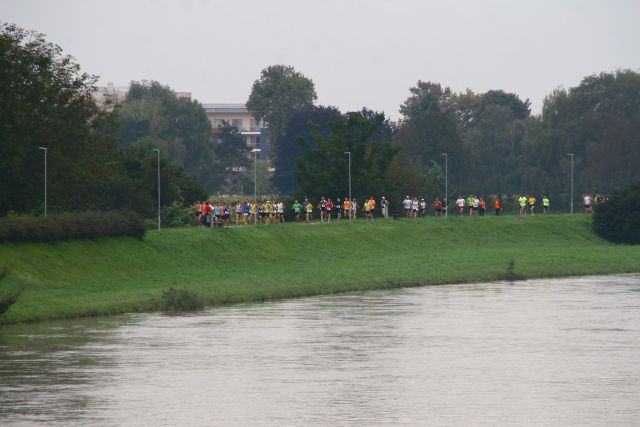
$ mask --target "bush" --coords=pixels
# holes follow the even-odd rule
[[[162,211],[162,226],[167,227],[183,227],[196,224],[195,207],[187,206],[183,206],[179,201],[174,201],[171,205],[164,207]],[[157,221],[156,226],[157,228]]]
[[[118,211],[96,212],[91,211],[85,212],[69,213],[44,217],[24,217],[4,218],[0,219],[0,242],[48,242],[62,240],[88,238],[95,238],[109,236],[122,236],[143,237],[145,232],[144,222],[138,214],[130,211]]]
[[[640,182],[627,189],[613,194],[609,199],[602,203],[596,205],[593,217],[593,223],[594,231],[600,236],[615,243],[640,244]]]
[[[204,301],[196,292],[183,289],[176,289],[172,287],[162,293],[162,310],[171,314],[188,311],[198,310],[204,308]]]

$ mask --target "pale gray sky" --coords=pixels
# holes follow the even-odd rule
[[[531,99],[534,112],[539,112],[544,97],[557,86],[574,87],[585,75],[622,68],[640,69],[640,0],[555,0],[503,1],[459,0],[441,1],[413,0],[226,0],[194,0],[172,1],[144,0],[0,0],[0,20],[41,32],[75,58],[86,72],[101,76],[100,84],[127,85],[130,80],[156,80],[178,91],[192,92],[194,98],[202,102],[245,102],[261,70],[274,63],[291,65],[315,82],[319,104],[336,106],[345,111],[366,107],[384,112],[397,120],[399,105],[408,97],[408,89],[419,80],[435,81],[459,91],[469,88],[476,92],[503,89]]]

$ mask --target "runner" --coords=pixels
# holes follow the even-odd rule
[[[195,209],[196,207],[197,226],[200,227],[202,226],[202,206],[200,202],[201,201],[197,201],[196,205]]]
[[[309,222],[313,220],[313,215],[312,217],[313,211],[313,206],[311,202],[309,201],[307,201],[306,212],[306,222]]]
[[[345,198],[343,205],[343,207],[345,218],[350,219],[351,219],[351,213],[350,209],[351,203],[349,199],[350,198]]]
[[[589,194],[585,194],[583,198],[584,202],[584,212],[589,214],[592,213],[592,199],[590,195]]]
[[[417,218],[418,213],[419,209],[419,202],[417,197],[413,197],[415,198],[412,201],[411,208],[412,210],[411,215],[413,218]]]
[[[375,210],[376,202],[373,196],[374,195],[371,195],[369,200],[370,208],[370,214],[372,221],[375,213]]]
[[[243,205],[241,201],[239,201],[236,203],[235,210],[235,220],[236,224],[240,224],[241,220],[242,222],[243,210]]]
[[[472,202],[471,211],[474,216],[478,214],[479,206],[480,202],[478,198],[476,196],[472,196]]]
[[[412,200],[408,197],[410,196],[406,196],[406,197],[403,201],[403,207],[405,210],[405,215],[408,219],[410,216],[411,212]]]
[[[548,197],[544,196],[543,196],[542,200],[543,210],[543,214],[548,214],[550,209],[550,201]]]
[[[502,203],[500,198],[496,196],[496,197],[493,203],[495,211],[496,216],[499,216],[501,212],[502,208]]]
[[[438,197],[436,197],[433,204],[434,206],[435,217],[436,216],[442,216],[442,210],[443,206],[441,201],[440,201]]]
[[[277,218],[279,223],[284,223],[285,221],[285,217],[284,212],[285,208],[284,204],[281,200],[279,201],[278,201],[276,206],[277,212]]]
[[[458,198],[456,201],[456,205],[458,209],[459,215],[463,215],[464,213],[465,201],[460,194]]]
[[[480,198],[479,203],[479,214],[480,216],[484,216],[486,208],[486,201],[483,199],[485,198]]]
[[[327,223],[328,222],[330,222],[331,218],[332,211],[334,206],[332,200],[329,198],[326,203],[326,212],[325,214]]]
[[[518,199],[519,204],[520,208],[520,216],[526,216],[526,209],[527,197],[523,195],[521,195]]]
[[[323,195],[321,198],[321,200],[317,207],[320,211],[320,219],[322,223],[325,219],[326,209],[326,201]]]
[[[334,207],[336,214],[336,219],[339,220],[341,219],[342,213],[342,208],[343,210],[341,199],[339,198],[338,197],[335,203],[334,202]]]
[[[530,195],[528,199],[527,199],[531,215],[535,215],[536,199],[535,197],[531,196]]]
[[[386,219],[388,219],[389,215],[389,203],[387,199],[383,196],[380,203],[381,207],[382,217]]]
[[[355,220],[357,217],[357,210],[358,206],[357,199],[355,198],[353,198],[350,204],[351,219]]]
[[[226,205],[224,205],[223,209],[223,213],[224,225],[228,226],[229,225],[230,215],[230,207]]]
[[[474,197],[470,195],[470,196],[467,197],[466,202],[468,209],[469,216],[472,216],[474,213],[473,205],[474,201]]]
[[[298,222],[300,222],[301,205],[300,204],[297,199],[293,202],[292,209],[294,212],[295,221]]]
[[[424,198],[422,198],[419,203],[419,213],[421,217],[425,217],[426,216],[427,204]]]
[[[363,206],[364,219],[367,220],[371,218],[371,207],[370,200],[365,199]]]
[[[251,204],[248,202],[250,201],[245,201],[245,203],[243,205],[243,221],[245,224],[249,222],[250,220],[250,214]]]

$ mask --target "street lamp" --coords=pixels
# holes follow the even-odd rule
[[[39,147],[39,149],[44,150],[44,215],[46,218],[47,214],[47,148],[45,147]]]
[[[353,202],[351,192],[351,152],[344,152],[344,154],[348,155],[348,176],[349,196],[350,205],[349,210],[349,221],[350,219],[351,221],[352,217],[351,211],[352,213],[351,205]]]
[[[446,153],[441,153],[443,154],[441,155],[445,157],[445,217],[449,216],[448,215],[448,154]]]
[[[570,207],[571,205],[570,211],[572,215],[574,211],[573,202],[574,204],[574,195],[573,197],[574,189],[574,176],[573,178],[574,172],[574,153],[570,153],[567,155],[571,157],[571,202]]]
[[[255,154],[254,155],[254,203],[256,211],[254,214],[254,224],[257,224],[257,153],[261,152],[261,149],[257,148],[255,148],[250,151]]]
[[[160,231],[161,227],[161,203],[160,196],[161,192],[160,183],[160,150],[158,149],[151,150],[157,152],[157,191],[158,203],[157,201],[158,207],[158,231]]]

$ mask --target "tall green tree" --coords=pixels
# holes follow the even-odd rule
[[[296,110],[312,104],[317,98],[313,81],[297,71],[292,66],[280,65],[274,65],[263,69],[259,79],[254,82],[250,96],[246,104],[248,109],[257,120],[264,120],[268,122],[271,133],[272,143],[277,146],[278,141],[285,129],[286,124]]]
[[[434,162],[439,164],[443,163],[442,153],[447,153],[449,161],[449,182],[455,186],[461,186],[467,182],[469,176],[467,158],[460,132],[460,121],[469,120],[471,102],[455,104],[455,95],[451,90],[436,83],[418,81],[417,85],[410,89],[410,95],[400,109],[403,116],[396,134],[394,140],[406,153],[409,157],[418,159],[422,168],[426,169]]]
[[[310,124],[315,145],[313,149],[307,140],[300,138],[300,142],[307,151],[297,162],[296,177],[304,193],[312,198],[325,197],[339,197],[348,194],[348,158],[345,152],[351,152],[352,190],[354,196],[376,195],[388,191],[388,183],[385,176],[390,163],[399,150],[389,141],[374,141],[374,137],[385,121],[384,115],[378,114],[370,118],[366,117],[360,112],[349,112],[345,120],[333,122],[329,127],[329,134],[325,137],[320,133],[317,125]]]
[[[215,146],[211,137],[212,131],[211,125],[201,104],[196,101],[178,98],[170,88],[155,81],[149,82],[132,82],[125,102],[116,109],[121,125],[118,134],[118,143],[126,148],[142,139],[151,138],[162,141],[161,145],[165,148],[168,160],[194,175],[206,189],[212,192],[216,189],[216,172],[213,168],[215,159]]]
[[[113,116],[98,110],[92,97],[92,92],[96,77],[82,72],[79,65],[58,46],[47,42],[42,34],[25,30],[11,24],[1,24],[0,29],[0,216],[10,211],[23,212],[29,211],[43,212],[44,152],[38,147],[46,147],[48,156],[48,201],[51,211],[69,210],[100,206],[119,166],[112,161],[118,150],[112,137],[114,126]]]
[[[316,146],[309,123],[313,123],[316,131],[324,138],[328,137],[330,123],[343,120],[347,117],[335,107],[330,107],[309,105],[299,109],[294,112],[285,126],[285,130],[275,148],[275,155],[274,164],[276,171],[272,181],[282,193],[294,193],[302,190],[295,178],[296,164],[296,159],[303,155],[306,150],[298,142],[298,138],[302,137],[312,149]]]

